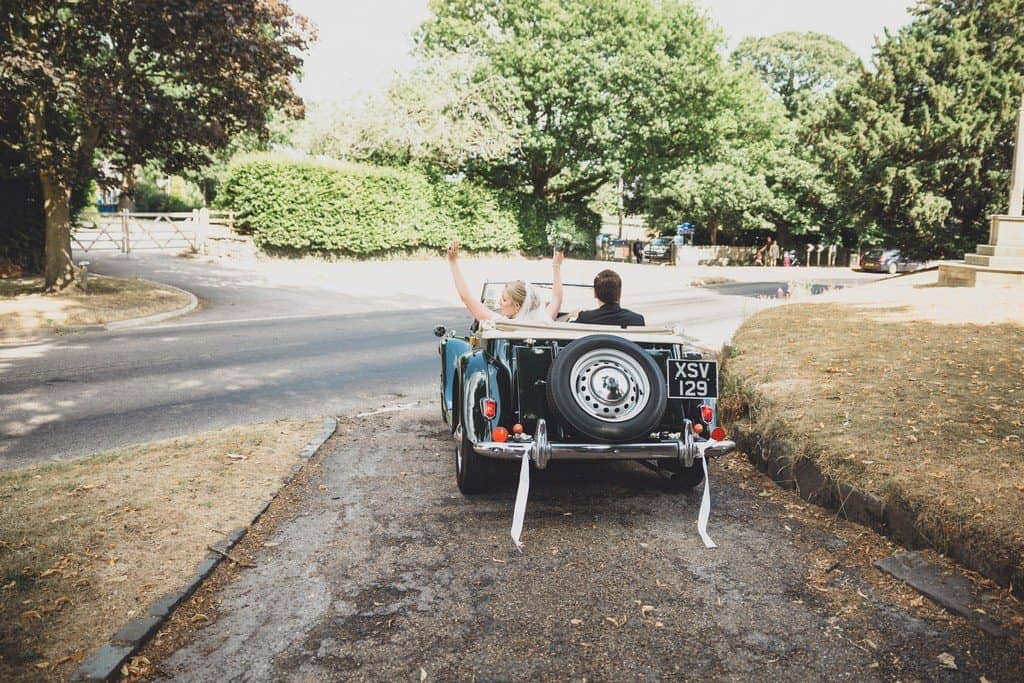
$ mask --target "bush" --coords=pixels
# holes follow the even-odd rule
[[[239,223],[253,232],[256,243],[262,248],[292,252],[313,252],[365,256],[422,248],[442,248],[453,238],[459,238],[467,250],[514,250],[521,245],[514,212],[504,206],[497,195],[466,181],[432,179],[417,170],[307,160],[299,161],[271,155],[248,156],[233,163],[218,193],[218,205],[234,210]]]
[[[166,192],[156,185],[145,180],[139,180],[135,186],[134,210],[138,212],[175,213],[192,211],[194,209],[203,207],[203,200],[201,194],[194,187],[184,187],[184,193]]]

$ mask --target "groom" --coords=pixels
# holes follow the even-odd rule
[[[619,305],[622,285],[620,276],[609,268],[598,273],[594,280],[594,296],[602,305],[597,309],[585,311],[580,311],[572,322],[579,323],[624,326],[645,326],[645,320],[643,316],[630,310],[623,308]]]

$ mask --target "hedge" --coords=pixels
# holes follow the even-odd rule
[[[416,170],[342,163],[292,159],[273,155],[247,156],[233,163],[218,193],[218,205],[235,211],[238,223],[252,231],[257,245],[265,249],[301,253],[307,252],[367,256],[424,248],[442,248],[453,238],[458,238],[468,251],[502,251],[519,249],[522,245],[514,209],[495,194],[467,181],[435,180]]]

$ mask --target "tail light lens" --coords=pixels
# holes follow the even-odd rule
[[[494,399],[488,398],[481,399],[481,411],[484,417],[489,420],[494,418],[496,416],[497,408],[497,403]]]
[[[716,427],[711,433],[711,438],[716,441],[720,441],[724,439],[726,435],[725,430],[721,427]]]
[[[703,405],[700,407],[701,417],[704,423],[709,425],[713,422],[714,418],[714,410],[711,406],[707,405]]]
[[[492,440],[501,443],[506,442],[509,436],[509,431],[505,428],[500,426],[495,428],[492,432]]]

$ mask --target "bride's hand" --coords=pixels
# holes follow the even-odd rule
[[[459,243],[456,239],[450,242],[447,251],[447,257],[450,262],[456,261],[458,257],[459,247]]]

